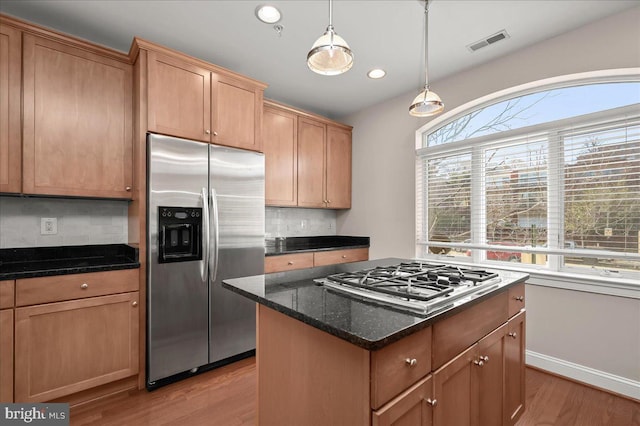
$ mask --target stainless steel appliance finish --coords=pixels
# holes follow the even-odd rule
[[[497,273],[479,269],[475,269],[424,262],[411,262],[353,272],[346,272],[331,275],[316,281],[324,286],[385,305],[389,305],[425,315],[442,308],[465,296],[482,294],[497,287],[501,280]]]
[[[159,135],[148,134],[148,205],[147,214],[148,246],[147,386],[154,386],[156,381],[218,362],[255,349],[255,303],[221,288],[222,279],[262,274],[264,266],[264,156],[258,153]],[[181,253],[169,262],[162,260],[162,253]],[[200,239],[194,244],[193,235]]]

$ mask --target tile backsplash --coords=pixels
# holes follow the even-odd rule
[[[276,207],[266,207],[265,212],[265,226],[266,238],[284,237],[332,235],[336,235],[336,211],[327,209],[282,208]]]
[[[82,245],[127,243],[128,237],[128,202],[119,200],[95,200],[27,197],[6,197],[0,197],[0,248],[37,247],[71,245]],[[57,218],[57,235],[41,235],[41,218]]]

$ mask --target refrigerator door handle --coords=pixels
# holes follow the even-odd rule
[[[216,279],[218,267],[219,233],[219,218],[218,211],[217,194],[214,188],[211,189],[212,212],[211,216],[212,222],[212,228],[214,243],[214,247],[210,249],[209,253],[210,257],[209,269],[210,277],[211,282],[214,282]]]
[[[200,195],[202,199],[203,211],[203,217],[204,231],[202,234],[202,247],[203,253],[201,262],[200,267],[200,272],[203,283],[207,284],[207,278],[208,272],[207,270],[209,253],[210,249],[209,232],[210,215],[209,210],[209,204],[207,192],[207,188],[203,187]]]

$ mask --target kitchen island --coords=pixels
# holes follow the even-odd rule
[[[223,286],[257,302],[258,423],[262,425],[280,424],[331,425],[436,424],[514,424],[524,409],[524,284],[528,274],[499,271],[500,280],[487,291],[466,295],[429,312],[418,313],[351,295],[320,285],[314,280],[328,275],[397,264],[408,260],[393,258],[226,280]]]

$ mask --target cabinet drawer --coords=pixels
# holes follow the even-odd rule
[[[431,370],[431,348],[432,328],[428,327],[397,342],[371,353],[371,405],[373,409],[377,409],[417,381],[428,374]]]
[[[309,252],[307,253],[301,253],[273,256],[269,256],[265,258],[265,273],[269,273],[286,271],[306,268],[310,268],[314,266],[314,257],[313,253]]]
[[[431,361],[435,370],[473,344],[507,321],[508,317],[508,291],[504,291],[453,316],[433,324],[433,357]]]
[[[0,281],[0,309],[11,308],[14,306],[14,280],[6,280],[4,281]]]
[[[337,250],[318,252],[314,253],[314,266],[320,266],[368,260],[368,248],[360,248],[356,249]]]
[[[67,300],[76,299],[120,293],[139,290],[139,269],[127,269],[127,270],[107,271],[90,273],[21,279],[16,280],[16,306],[23,306]]]
[[[508,293],[509,301],[509,312],[508,314],[509,318],[517,314],[521,310],[525,308],[525,285],[526,284],[522,283],[508,289]]]

